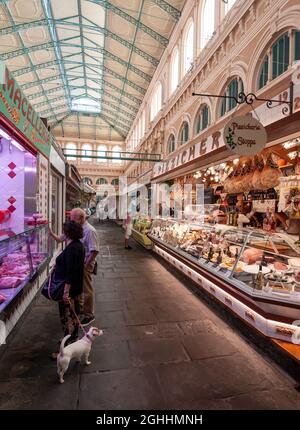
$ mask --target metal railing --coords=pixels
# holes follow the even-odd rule
[[[95,159],[104,160],[137,161],[142,161],[157,162],[161,161],[161,154],[154,154],[134,152],[122,151],[102,151],[92,150],[78,149],[62,148],[65,157],[69,159],[82,159],[82,161],[90,161]]]

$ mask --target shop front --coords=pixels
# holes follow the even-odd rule
[[[28,100],[23,94],[5,66],[3,66],[3,83],[0,88],[0,240],[0,316],[1,326],[5,327],[5,337],[1,336],[1,343],[5,343],[7,337],[38,291],[47,276],[49,259],[51,253],[48,230],[48,218],[49,212],[48,197],[50,142],[48,130],[34,111]]]
[[[61,234],[62,228],[63,223],[65,218],[65,211],[66,181],[66,175],[65,160],[63,155],[59,147],[52,141],[50,156],[50,179],[49,188],[50,186],[49,194],[50,200],[49,202],[50,214],[49,218],[50,222],[50,226],[53,232],[58,235]],[[61,248],[61,245],[54,241],[53,246],[56,251],[54,254],[54,258]]]
[[[158,184],[170,182],[181,186],[190,185],[191,195],[187,204],[182,200],[179,220],[170,210],[167,216],[154,218],[148,235],[154,244],[154,251],[187,276],[204,291],[225,306],[242,320],[265,336],[293,351],[292,355],[300,359],[299,335],[300,299],[300,128],[300,111],[277,119],[275,113],[273,123],[268,115],[264,118],[265,107],[261,107],[261,118],[266,124],[267,142],[263,150],[252,156],[238,156],[225,145],[224,132],[225,124],[218,130],[215,125],[197,140],[179,149],[165,160],[154,167],[152,182]],[[203,191],[200,203],[195,198],[198,184]],[[172,191],[168,205],[172,210]]]

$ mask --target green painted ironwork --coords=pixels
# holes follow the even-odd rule
[[[147,90],[134,83],[126,78],[123,77],[114,71],[110,69],[105,66],[103,66],[103,71],[108,74],[111,75],[117,79],[120,80],[133,88],[137,91],[144,95],[145,95],[146,91]]]
[[[96,4],[100,5],[110,10],[117,15],[121,17],[132,24],[139,27],[141,30],[150,36],[155,40],[165,47],[168,45],[169,40],[149,27],[144,24],[140,21],[136,19],[132,16],[126,13],[126,12],[112,4],[109,1],[105,0],[87,0],[89,1]]]
[[[77,150],[77,154],[70,154],[70,149],[66,148],[62,148],[64,154],[67,158],[67,156],[79,158],[105,159],[129,160],[140,161],[144,161],[157,162],[161,161],[161,154],[142,153],[125,151],[105,151],[105,155],[99,155],[99,152],[96,150]]]
[[[4,4],[5,11],[12,25],[14,26],[15,24],[14,20],[6,4]],[[32,73],[34,73],[37,79],[39,79],[39,77],[35,70],[34,69],[34,65],[30,57],[28,57],[28,60],[30,64]],[[26,49],[23,41],[19,33],[17,33],[17,36],[22,47],[22,51]],[[55,115],[54,109],[50,111]],[[44,96],[48,99],[47,95],[44,92]],[[4,55],[5,54],[1,54],[0,58],[2,59],[2,55]]]
[[[83,96],[82,95],[71,98],[74,100],[81,98],[81,97],[87,97],[98,102],[100,102],[106,105],[115,109],[121,113],[124,116],[131,119],[132,121],[135,117],[135,115],[133,115],[121,109],[120,108],[120,107],[113,104],[104,99],[98,99],[87,94],[83,95]],[[50,103],[54,103],[60,101],[65,100],[65,95],[57,97],[56,97],[52,99],[49,99],[49,101],[44,101],[34,105],[36,110],[38,111],[40,107],[46,106]],[[81,87],[77,87],[75,88],[79,88]],[[94,91],[96,91],[95,88]]]
[[[58,42],[57,32],[56,29],[55,25],[53,25],[52,20],[53,22],[52,10],[51,5],[49,0],[42,0],[41,2],[47,21],[48,26],[48,30],[51,36],[55,46],[54,45],[54,50],[55,56],[59,64],[59,68],[62,76],[62,81],[63,81],[65,85],[65,89],[64,89],[66,96],[67,102],[70,106],[71,100],[70,91],[67,85],[66,77],[66,73],[64,65],[62,61],[62,54],[60,46]]]
[[[157,67],[159,60],[142,50],[136,46],[134,46],[128,41],[122,38],[116,34],[105,28],[98,26],[93,23],[88,18],[84,17],[85,20],[90,22],[92,25],[82,23],[82,29],[85,30],[85,29],[99,33],[118,42],[129,49],[133,49],[135,53],[139,55],[150,63]],[[48,21],[47,19],[42,19],[37,21],[27,22],[13,26],[7,27],[0,29],[0,36],[10,34],[32,28],[39,27],[47,25]],[[67,21],[70,19],[78,19],[78,15],[68,17],[59,19],[54,19],[51,21],[56,27],[63,26],[80,27],[78,22]]]
[[[180,18],[181,14],[181,12],[173,6],[163,0],[152,0],[155,4],[159,6],[159,7],[170,15],[175,19],[177,20]]]

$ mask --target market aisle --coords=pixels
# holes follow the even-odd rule
[[[55,349],[60,330],[56,306],[43,298],[33,307],[9,348],[0,360],[0,409],[213,409],[257,409],[300,408],[300,394],[294,387],[296,383],[260,355],[203,303],[184,287],[182,280],[166,268],[148,252],[135,245],[132,251],[123,250],[123,237],[121,229],[113,224],[103,224],[98,227],[101,243],[101,253],[96,284],[96,325],[104,330],[104,335],[93,345],[91,366],[72,364],[65,378],[65,385],[60,385],[56,378],[56,363],[49,360],[50,353]]]

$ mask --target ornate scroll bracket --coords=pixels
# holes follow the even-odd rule
[[[293,82],[290,85],[290,100],[268,99],[257,97],[254,93],[250,93],[246,95],[244,92],[240,92],[237,97],[233,96],[223,95],[219,95],[200,93],[192,93],[192,96],[202,96],[218,98],[233,99],[236,103],[240,105],[245,103],[251,105],[257,101],[261,101],[266,102],[267,108],[271,109],[279,105],[285,105],[282,109],[283,115],[291,115],[293,112]]]

